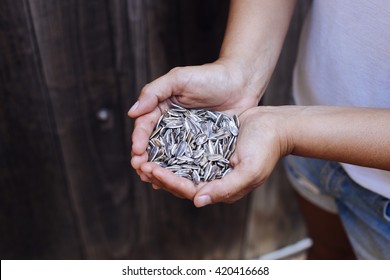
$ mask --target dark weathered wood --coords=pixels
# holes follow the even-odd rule
[[[142,1],[138,0],[84,1],[5,0],[0,3],[1,90],[0,95],[1,137],[0,252],[1,258],[186,258],[240,258],[247,209],[245,200],[233,205],[219,205],[197,210],[190,202],[180,200],[164,192],[151,191],[150,186],[141,182],[129,166],[131,122],[125,115],[144,84],[176,65],[206,63],[217,57],[228,5],[227,1]],[[108,111],[108,119],[101,121],[96,117],[100,109]]]
[[[81,258],[81,244],[73,210],[71,204],[71,196],[69,192],[61,146],[48,89],[44,81],[41,59],[28,3],[20,1],[2,1],[0,5],[0,65],[1,69],[0,96],[0,201],[0,253],[2,258]]]
[[[20,259],[110,259],[129,258],[146,259],[245,258],[264,252],[272,232],[281,228],[286,231],[285,235],[277,235],[272,241],[275,248],[290,241],[287,235],[297,236],[292,221],[299,218],[287,195],[279,196],[278,189],[284,191],[284,179],[276,173],[270,183],[281,187],[270,186],[250,203],[250,196],[232,205],[216,205],[197,210],[189,201],[180,200],[162,191],[153,191],[149,185],[141,182],[130,166],[130,136],[134,123],[127,118],[127,110],[135,101],[143,85],[175,66],[207,63],[216,60],[223,35],[229,2],[222,0],[169,0],[163,1],[145,0],[69,0],[1,0],[0,8],[0,257]],[[278,96],[285,96],[291,74],[291,52],[281,57],[286,57],[289,70],[275,76],[270,90],[278,89]],[[108,114],[106,119],[97,116],[102,110]],[[278,210],[276,215],[266,209]]]

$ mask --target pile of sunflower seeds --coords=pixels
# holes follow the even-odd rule
[[[229,160],[234,151],[239,130],[239,121],[237,116],[232,117],[220,112],[214,112],[202,109],[192,109],[188,110],[173,103],[171,108],[165,111],[158,121],[149,141],[148,149],[149,161],[154,162],[165,168],[170,170],[177,175],[192,180],[196,185],[203,181],[211,181],[215,179],[219,179],[231,171]]]

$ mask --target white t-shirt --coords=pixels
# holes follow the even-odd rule
[[[298,56],[294,72],[293,94],[295,101],[298,105],[339,105],[384,108],[390,108],[390,0],[314,0],[302,31]],[[362,186],[390,199],[390,172],[386,171],[347,164],[342,164],[345,170],[353,180]]]

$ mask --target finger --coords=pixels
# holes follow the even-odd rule
[[[153,177],[160,181],[164,189],[165,190],[179,197],[186,198],[192,200],[196,192],[196,188],[192,181],[178,176],[170,171],[159,166],[155,164],[152,168],[151,172]],[[145,167],[146,163],[141,167]],[[150,167],[146,167],[147,170]]]
[[[166,189],[163,183],[155,177],[152,177],[151,180],[153,189],[158,190],[162,189],[166,191],[179,198],[186,198],[179,193],[175,191],[168,189]]]
[[[181,199],[182,199],[186,198],[184,197],[180,194],[171,190],[165,188],[165,187],[162,182],[161,182],[155,177],[153,177],[151,178],[152,182],[152,186],[153,188],[162,189]]]
[[[162,188],[161,185],[161,183],[154,178],[152,177],[150,178],[144,173],[140,170],[137,170],[138,175],[142,178],[147,178],[145,182],[151,183],[154,190],[158,190]]]
[[[244,172],[238,167],[221,179],[212,181],[204,185],[196,194],[194,198],[194,203],[196,207],[201,207],[219,202],[232,203],[238,200],[246,195],[250,190],[254,188],[253,183],[253,176]]]
[[[155,163],[147,162],[140,167],[142,171],[153,183],[157,184],[165,190],[178,197],[182,198],[193,199],[196,190],[192,182],[188,180],[178,176],[174,174],[170,171],[161,167]]]
[[[166,74],[146,85],[143,88],[137,102],[131,108],[128,113],[129,117],[135,118],[153,111],[157,107],[159,103],[164,101],[171,97],[175,91],[179,88],[182,80],[177,78],[179,72],[178,68],[174,68]]]
[[[142,181],[148,183],[150,183],[150,181],[149,177],[146,176],[146,174],[144,174],[141,170],[137,169],[136,172],[139,176],[141,180]]]
[[[159,108],[156,108],[150,113],[142,116],[136,119],[134,129],[132,135],[132,151],[135,155],[139,155],[143,154],[146,150],[149,140],[149,138],[151,135],[157,122],[161,115]]]
[[[162,188],[161,182],[160,182],[154,178],[151,178],[151,183],[152,187],[154,190],[158,190]]]
[[[148,161],[148,156],[147,152],[142,153],[144,154],[138,155],[133,155],[131,159],[131,164],[134,169],[140,169],[140,166]]]
[[[148,178],[152,178],[153,177],[152,172],[153,169],[155,165],[158,165],[156,164],[151,162],[147,162],[143,164],[142,164],[140,168],[141,172],[145,174]]]

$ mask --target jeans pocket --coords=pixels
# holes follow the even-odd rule
[[[291,183],[297,188],[304,188],[309,191],[310,191],[315,194],[320,194],[321,192],[319,188],[313,183],[312,183],[304,173],[306,173],[302,170],[303,165],[298,161],[300,160],[294,160],[290,157],[291,158],[287,158],[283,161],[287,175],[288,176]]]
[[[289,156],[284,159],[284,163],[287,175],[288,178],[293,187],[300,195],[313,204],[329,212],[333,213],[337,213],[337,207],[335,203],[334,199],[327,194],[323,192],[323,189],[321,189],[320,176],[321,171],[323,167],[326,162],[313,159],[304,158],[293,156]]]

